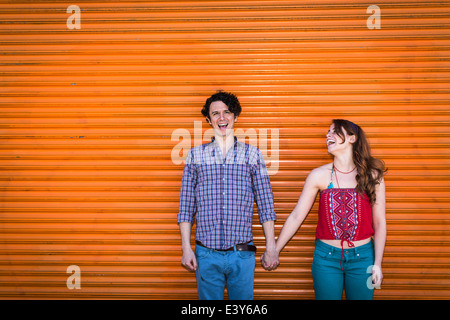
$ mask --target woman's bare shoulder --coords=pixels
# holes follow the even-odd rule
[[[307,178],[310,182],[312,184],[316,186],[317,186],[317,188],[321,190],[326,189],[330,181],[332,167],[332,163],[329,163],[316,168],[311,171]]]
[[[310,174],[312,174],[318,176],[328,175],[329,176],[331,175],[332,165],[332,163],[329,163],[316,168],[312,170]]]

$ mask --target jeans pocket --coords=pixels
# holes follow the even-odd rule
[[[237,253],[240,258],[247,259],[255,258],[255,252],[249,251],[237,251]]]
[[[332,257],[332,253],[327,251],[319,250],[316,248],[314,252],[314,258],[325,259],[330,259]]]
[[[197,245],[196,244],[195,250],[195,254],[197,259],[203,259],[208,257],[211,253],[211,249],[205,248],[201,246]]]
[[[372,264],[374,263],[374,251],[372,250],[373,251],[365,250],[367,251],[359,252],[358,251],[357,255],[356,259],[358,262]]]

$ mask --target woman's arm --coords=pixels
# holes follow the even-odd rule
[[[312,171],[308,176],[306,180],[301,194],[295,208],[294,209],[286,220],[283,226],[280,234],[277,240],[276,245],[277,252],[280,253],[285,246],[295,234],[309,213],[310,210],[314,203],[316,197],[319,190],[320,179],[321,175],[321,167]]]
[[[372,272],[373,276],[373,281],[374,287],[379,288],[381,285],[383,277],[381,266],[385,248],[387,229],[386,231],[385,198],[385,186],[383,178],[376,188],[376,203],[372,207],[373,220],[374,234],[375,258],[373,270]]]

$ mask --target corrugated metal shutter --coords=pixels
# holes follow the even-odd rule
[[[181,250],[176,216],[183,165],[172,156],[184,132],[187,144],[193,145],[208,127],[199,113],[205,98],[220,88],[239,95],[244,109],[237,126],[264,150],[265,132],[270,140],[267,147],[278,220],[277,234],[298,198],[306,175],[313,168],[329,161],[323,138],[332,118],[347,118],[360,124],[368,133],[375,155],[386,161],[388,238],[384,262],[385,282],[374,298],[389,299],[450,298],[449,169],[449,85],[450,5],[447,1],[368,1],[166,1],[159,2],[123,1],[106,2],[76,1],[81,10],[81,28],[70,30],[66,24],[69,4],[51,1],[0,1],[0,195],[0,298],[111,298],[196,299],[195,277],[180,266]],[[302,227],[281,256],[282,264],[276,272],[264,272],[258,263],[255,281],[255,299],[293,299],[314,298],[310,269],[317,212],[317,203]],[[368,29],[366,9],[373,3],[381,8],[381,29]],[[66,284],[72,264],[81,268],[81,289],[69,289]],[[255,240],[261,253],[264,248],[263,233],[255,214]]]

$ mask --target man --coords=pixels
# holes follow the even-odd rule
[[[196,273],[199,300],[223,300],[225,286],[227,287],[229,298],[233,300],[253,300],[253,290],[256,248],[253,244],[252,223],[254,200],[256,200],[260,220],[262,224],[266,240],[266,251],[261,259],[263,267],[267,270],[274,270],[279,262],[274,240],[274,221],[276,217],[274,210],[272,191],[268,174],[261,152],[255,147],[238,141],[234,134],[234,126],[241,111],[240,103],[236,96],[230,93],[219,91],[206,100],[202,113],[215,132],[211,142],[192,148],[187,157],[182,180],[178,218],[181,234],[183,255],[181,263],[185,268]],[[194,254],[190,242],[192,225],[196,217],[196,245]]]

